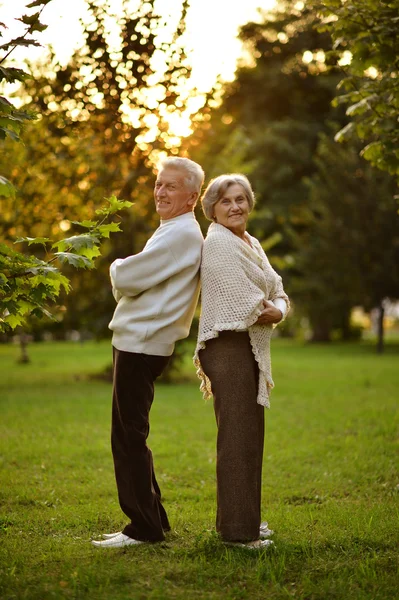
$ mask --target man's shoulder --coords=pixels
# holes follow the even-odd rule
[[[203,236],[199,224],[196,219],[192,216],[184,218],[186,215],[182,215],[183,218],[179,218],[173,219],[167,222],[160,227],[160,233],[168,239],[168,244],[172,240],[176,240],[177,244],[183,241],[190,241],[194,243],[203,243]]]

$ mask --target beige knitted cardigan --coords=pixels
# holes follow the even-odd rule
[[[240,331],[248,330],[253,353],[259,367],[259,381],[257,402],[269,408],[269,394],[274,385],[271,370],[270,342],[273,329],[273,325],[259,325],[255,324],[264,307],[263,300],[274,300],[282,297],[287,303],[287,313],[289,308],[289,300],[283,289],[281,277],[273,270],[258,240],[247,234],[253,248],[221,224],[211,223],[203,247],[201,270],[201,279],[202,287],[201,298],[202,304],[197,345],[193,359],[201,382],[201,390],[206,400],[212,396],[211,383],[202,369],[199,357],[199,350],[204,349],[208,340],[218,337],[219,332],[227,330]]]

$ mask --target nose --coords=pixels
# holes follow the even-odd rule
[[[155,195],[158,199],[158,197],[162,197],[164,195],[164,191],[165,189],[163,185],[161,185],[155,189]]]
[[[233,201],[231,207],[233,212],[235,212],[240,211],[240,207],[239,206],[236,202],[237,201]]]

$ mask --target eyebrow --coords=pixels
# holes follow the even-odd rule
[[[162,184],[162,183],[166,185],[178,185],[176,186],[183,185],[180,183],[176,180],[169,181],[165,182],[160,179],[157,179],[155,183],[158,184]]]

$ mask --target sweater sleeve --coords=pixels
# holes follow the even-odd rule
[[[282,319],[284,319],[287,312],[287,303],[285,299],[280,297],[279,297],[274,300],[270,300],[276,308],[280,310],[282,314]]]
[[[193,265],[198,259],[199,254],[197,244],[189,243],[184,238],[184,233],[176,240],[171,236],[164,236],[154,237],[149,245],[141,252],[123,259],[118,259],[111,264],[110,273],[114,296],[117,301],[122,296],[136,296],[151,288],[160,284],[177,274],[187,267]],[[180,245],[179,251],[177,245]]]

